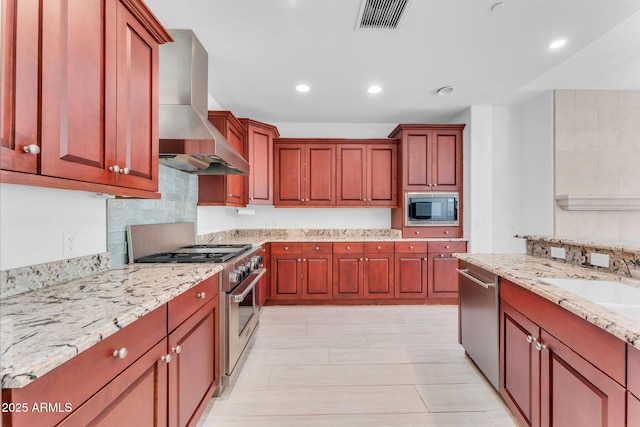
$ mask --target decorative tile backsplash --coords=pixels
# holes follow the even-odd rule
[[[186,222],[196,222],[197,214],[198,181],[196,175],[189,174],[160,164],[159,169],[159,191],[162,195],[162,199],[110,199],[107,203],[108,250],[112,259],[112,266],[118,266],[128,262],[126,235],[126,225]]]
[[[640,279],[640,248],[631,247],[618,244],[611,244],[558,238],[554,238],[526,235],[516,235],[517,238],[522,238],[527,240],[527,254],[542,258],[552,259],[561,263],[562,259],[551,257],[551,247],[562,248],[566,249],[564,262],[623,276]],[[590,265],[590,253],[596,253],[609,255],[609,268]]]
[[[556,90],[554,104],[555,196],[594,198],[640,199],[640,110],[640,91],[592,90]],[[555,204],[555,237],[586,240],[640,242],[640,213],[636,210],[606,210],[566,210]]]

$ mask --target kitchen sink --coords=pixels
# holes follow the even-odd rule
[[[540,278],[541,282],[559,287],[563,289],[618,313],[640,322],[640,289],[633,286],[618,282],[597,280],[579,279]]]

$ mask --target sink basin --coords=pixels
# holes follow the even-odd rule
[[[579,279],[540,278],[542,282],[556,286],[568,291],[602,306],[637,321],[640,321],[640,289],[623,283],[607,281]]]

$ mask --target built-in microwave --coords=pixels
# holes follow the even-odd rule
[[[405,195],[405,208],[406,212],[405,221],[405,226],[455,226],[459,225],[459,216],[458,193],[436,192],[407,192]]]

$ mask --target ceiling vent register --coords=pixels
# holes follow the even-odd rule
[[[356,29],[397,30],[405,11],[412,0],[362,0]]]

